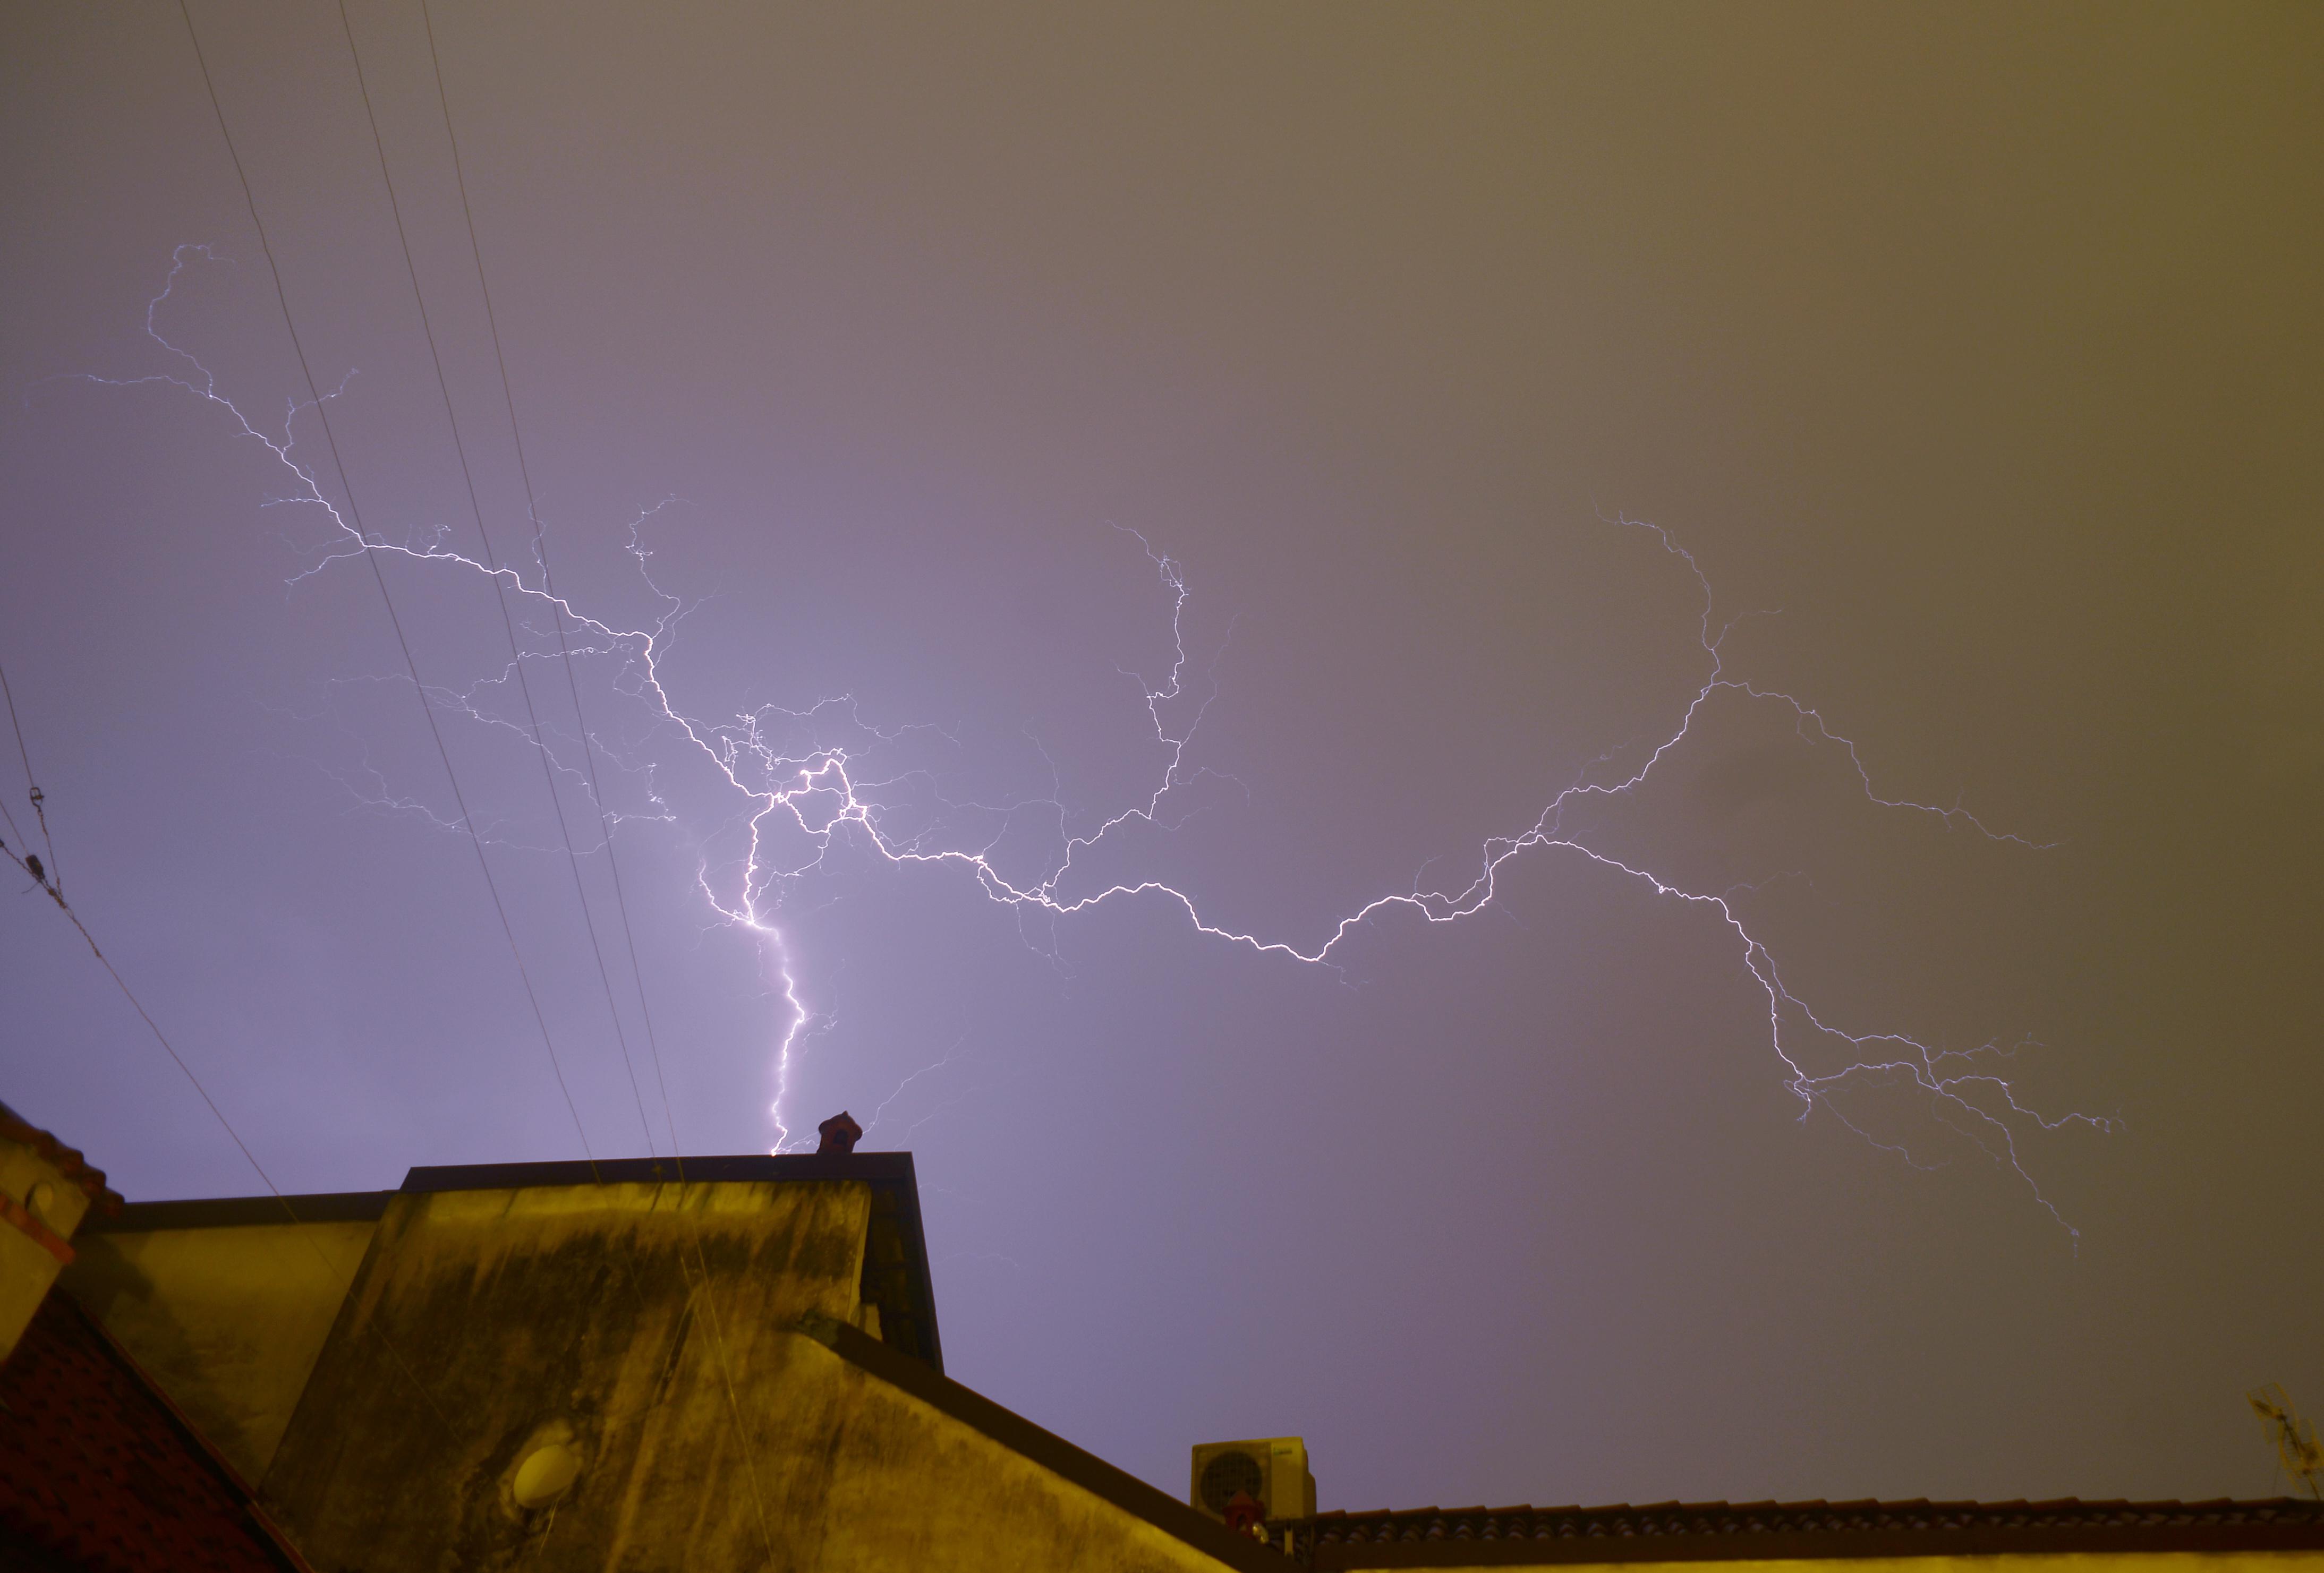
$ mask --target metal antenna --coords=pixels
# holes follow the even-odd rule
[[[2282,1468],[2314,1499],[2324,1500],[2324,1447],[2319,1447],[2312,1424],[2299,1416],[2280,1384],[2247,1392],[2246,1399],[2268,1430]]]

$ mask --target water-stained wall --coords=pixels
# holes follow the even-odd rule
[[[873,1187],[839,1180],[543,1186],[399,1194],[392,1202],[262,1488],[266,1502],[317,1569],[904,1568],[1102,1566],[1163,1569],[1222,1566],[1171,1535],[839,1356],[798,1328],[870,1323],[859,1302]]]
[[[105,1227],[84,1234],[60,1286],[91,1311],[245,1480],[257,1481],[268,1467],[369,1243],[374,1224],[360,1218],[290,1224],[272,1210],[240,1202],[217,1204],[232,1221],[189,1222],[167,1217],[188,1203],[128,1209],[124,1223],[159,1222],[162,1227]]]
[[[756,1389],[779,1379],[783,1343],[772,1329],[804,1313],[853,1314],[870,1197],[862,1183],[759,1183],[549,1186],[398,1194],[392,1202],[263,1485],[264,1495],[316,1565],[325,1568],[489,1567],[563,1518],[559,1541],[722,1545],[751,1506],[734,1427],[736,1378]],[[552,1440],[583,1461],[575,1483],[558,1502],[525,1509],[513,1497],[515,1476],[529,1452]]]

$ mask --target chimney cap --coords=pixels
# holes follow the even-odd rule
[[[844,1110],[837,1115],[820,1123],[817,1128],[821,1139],[816,1152],[820,1154],[850,1154],[863,1133],[862,1128],[847,1111]]]

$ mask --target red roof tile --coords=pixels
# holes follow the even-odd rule
[[[28,1561],[45,1552],[60,1566],[112,1573],[282,1573],[304,1565],[275,1541],[252,1505],[247,1488],[215,1457],[88,1315],[62,1293],[50,1294],[0,1372],[0,1554],[14,1545]]]
[[[1296,1541],[1320,1568],[1496,1562],[1591,1562],[2052,1552],[2324,1549],[2324,1503],[2299,1499],[2133,1502],[2063,1499],[2047,1502],[1673,1503],[1632,1506],[1333,1512],[1296,1522]]]

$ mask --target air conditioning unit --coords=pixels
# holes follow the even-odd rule
[[[1310,1518],[1315,1513],[1315,1489],[1304,1441],[1297,1437],[1197,1444],[1193,1449],[1190,1504],[1210,1516],[1224,1521],[1227,1506],[1238,1493],[1247,1494],[1262,1504],[1268,1520]]]

